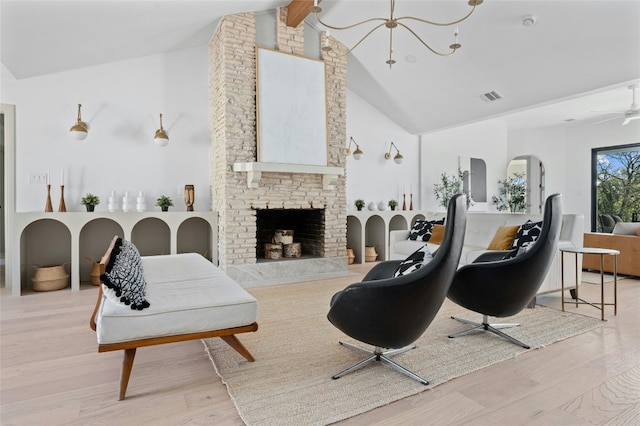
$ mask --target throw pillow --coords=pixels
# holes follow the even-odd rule
[[[433,225],[436,224],[444,224],[444,218],[441,220],[428,221],[426,220],[417,220],[412,227],[409,237],[410,240],[415,240],[427,242],[430,238],[432,233]]]
[[[445,225],[435,224],[434,224],[432,229],[432,233],[429,242],[435,244],[441,244],[443,240],[445,231],[446,229]]]
[[[522,246],[526,243],[531,243],[537,239],[541,232],[542,226],[542,222],[534,222],[530,220],[521,225],[516,234],[513,242],[509,250],[517,249]]]
[[[509,250],[511,246],[520,227],[518,224],[513,226],[500,226],[497,230],[493,238],[486,249],[490,250]]]
[[[503,260],[511,259],[512,258],[519,257],[527,253],[535,244],[535,240],[534,242],[521,246],[519,249],[513,250],[506,254],[503,258]]]
[[[116,303],[130,306],[132,310],[141,310],[149,307],[150,305],[146,298],[146,282],[144,279],[140,256],[139,252],[133,243],[119,238],[116,242],[113,249],[108,263],[105,268],[105,272],[101,277],[105,296]]]
[[[433,258],[426,244],[424,246],[417,250],[409,256],[405,260],[401,262],[394,273],[393,278],[409,274],[417,270],[432,260]]]
[[[513,242],[509,249],[510,251],[503,259],[509,259],[517,256],[521,248],[526,247],[534,243],[540,235],[542,228],[542,222],[535,222],[528,220],[525,224],[521,225],[517,232]]]

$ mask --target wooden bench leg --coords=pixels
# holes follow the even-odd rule
[[[126,392],[136,352],[136,347],[131,349],[125,349],[122,367],[120,385],[119,400],[124,400]]]
[[[223,340],[244,357],[250,362],[256,361],[252,355],[237,338],[235,335],[227,335],[225,336],[220,336]]]

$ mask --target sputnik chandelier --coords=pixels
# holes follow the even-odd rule
[[[449,56],[462,46],[458,41],[458,28],[456,27],[454,31],[454,42],[448,47],[452,50],[448,52],[440,52],[433,48],[423,40],[407,25],[400,21],[417,21],[426,24],[443,27],[454,25],[467,19],[484,0],[468,0],[468,4],[472,7],[471,11],[465,16],[457,20],[450,22],[436,22],[420,18],[408,16],[398,17],[394,17],[395,0],[390,0],[390,14],[389,18],[371,18],[354,24],[341,27],[329,25],[320,19],[319,14],[322,10],[318,5],[318,0],[314,0],[314,5],[309,8],[309,12],[314,14],[317,21],[325,27],[335,30],[344,30],[356,27],[363,24],[371,22],[381,22],[368,32],[352,47],[345,52],[345,55],[351,52],[362,43],[365,39],[379,28],[384,27],[389,28],[389,57],[386,62],[390,67],[397,62],[393,58],[393,30],[399,26],[403,27],[407,30],[416,38],[430,51],[435,54],[442,56]],[[332,50],[328,42],[329,33],[327,30],[327,39],[325,43],[322,47],[322,50],[328,52]]]

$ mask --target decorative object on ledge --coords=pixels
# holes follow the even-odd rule
[[[125,191],[122,200],[122,208],[123,212],[128,212],[132,210],[133,208],[133,203],[128,191]]]
[[[390,67],[397,62],[393,58],[393,30],[399,26],[403,27],[408,31],[423,45],[430,51],[435,54],[442,56],[449,56],[462,46],[458,41],[458,28],[456,27],[454,31],[454,42],[448,47],[452,50],[443,53],[436,50],[424,41],[408,26],[400,21],[407,20],[411,20],[430,25],[442,27],[454,25],[465,20],[474,12],[476,7],[484,2],[481,0],[469,0],[468,3],[472,8],[470,12],[462,18],[449,22],[436,22],[416,17],[406,16],[394,18],[395,0],[390,0],[390,14],[389,18],[372,18],[346,26],[341,27],[329,25],[320,19],[319,14],[322,10],[318,5],[318,1],[314,0],[314,6],[309,7],[309,12],[313,14],[318,22],[325,27],[335,30],[344,30],[356,27],[362,24],[376,21],[381,22],[368,32],[352,47],[345,52],[344,55],[348,54],[364,41],[371,34],[383,26],[389,29],[389,56],[386,62]],[[331,47],[326,43],[321,50],[326,51],[330,51]],[[327,40],[329,35],[327,33]]]
[[[154,141],[158,146],[163,147],[167,146],[169,142],[169,138],[167,132],[163,129],[163,125],[162,118],[163,114],[161,112],[160,115],[160,128],[155,132]]]
[[[389,151],[390,152],[385,153],[385,159],[387,160],[391,159],[391,151],[394,147],[395,148],[397,153],[396,154],[393,158],[395,163],[397,164],[401,164],[403,160],[403,156],[400,154],[399,150],[396,145],[392,141],[391,143]]]
[[[413,210],[414,209],[413,204],[413,195],[411,192],[410,197],[410,205],[409,210]]]
[[[397,206],[398,206],[398,201],[397,201],[393,199],[389,201],[388,204],[392,211],[395,211]]]
[[[108,205],[107,207],[109,212],[114,212],[118,210],[119,210],[119,205],[117,199],[115,190],[111,190],[109,198],[108,196]]]
[[[87,212],[93,212],[95,208],[95,206],[99,204],[101,202],[100,201],[99,197],[91,193],[87,193],[81,200],[81,204],[86,206],[85,207]]]
[[[350,139],[349,144],[345,152],[346,156],[351,154],[351,150],[350,150],[352,143],[356,145],[356,149],[353,153],[353,156],[355,160],[360,160],[363,156],[363,152],[359,147],[359,146],[351,136]]]
[[[162,195],[156,200],[156,205],[160,207],[162,212],[166,212],[170,206],[174,206],[171,198],[164,195]]]
[[[403,200],[402,211],[407,210],[406,201],[406,195],[407,194],[403,193]]]
[[[339,176],[344,175],[344,168],[336,167],[314,165],[302,164],[292,164],[264,162],[251,162],[247,163],[234,163],[233,168],[234,172],[247,172],[247,184],[248,188],[258,188],[262,176],[262,172],[285,173],[319,174],[323,175],[322,183],[324,190],[330,190],[335,189],[335,184]]]
[[[190,184],[186,185],[185,186],[185,190],[184,195],[185,199],[185,203],[187,207],[187,211],[192,211],[195,209],[193,208],[195,197],[195,192],[194,185],[188,185]]]
[[[146,209],[146,202],[143,191],[139,191],[138,196],[136,200],[136,211],[139,212],[144,212]]]
[[[364,200],[360,199],[356,199],[358,200],[355,200],[354,204],[358,211],[361,211],[363,207],[365,207],[366,204]]]
[[[73,138],[77,140],[83,140],[87,138],[88,132],[88,127],[87,123],[83,122],[81,119],[81,104],[78,104],[77,113],[77,120],[75,124],[70,128],[70,132]]]
[[[50,193],[51,185],[49,184],[46,185],[47,190],[47,194],[45,208],[45,212],[53,212],[52,205],[52,203]]]
[[[64,185],[60,185],[60,191],[61,191],[60,195],[60,199],[59,203],[58,212],[66,212],[66,206],[64,198]]]

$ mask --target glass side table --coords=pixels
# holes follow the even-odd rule
[[[604,321],[604,306],[614,306],[614,315],[617,315],[617,257],[620,253],[618,250],[602,248],[596,248],[582,247],[580,248],[570,248],[560,249],[561,253],[561,273],[562,311],[564,311],[565,304],[574,303],[571,301],[565,301],[564,292],[564,253],[573,253],[576,258],[576,267],[575,274],[576,280],[575,295],[575,305],[577,309],[579,304],[587,304],[601,310],[601,320]],[[578,278],[578,254],[591,254],[600,255],[600,283],[601,291],[599,304],[589,302],[579,298],[579,294],[578,289],[579,285]],[[604,255],[614,256],[613,263],[614,267],[613,271],[614,285],[614,299],[613,303],[604,303]]]

